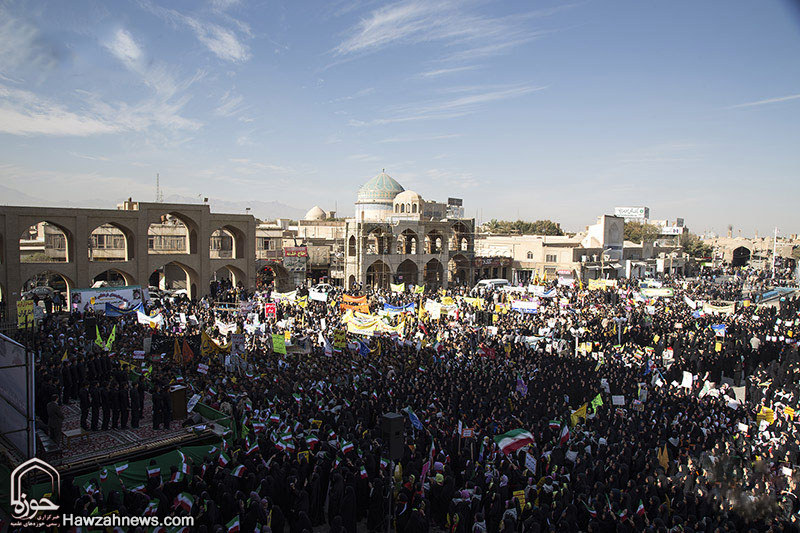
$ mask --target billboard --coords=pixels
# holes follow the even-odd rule
[[[615,207],[614,211],[614,215],[620,217],[628,219],[645,219],[649,218],[649,207]]]
[[[660,228],[661,235],[681,235],[685,229],[683,227],[675,226],[666,226]]]
[[[137,285],[127,285],[129,286],[77,289],[70,291],[71,299],[74,308],[82,312],[86,312],[90,308],[98,311],[106,309],[105,304],[109,304],[120,309],[132,309],[150,300],[149,291]]]
[[[308,256],[308,251],[307,247],[284,247],[284,251],[283,264],[284,268],[290,272],[305,272]]]

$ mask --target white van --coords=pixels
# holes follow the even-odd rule
[[[492,289],[496,290],[506,286],[510,285],[509,281],[505,279],[486,279],[478,282],[472,290],[473,293],[477,293],[481,289]]]

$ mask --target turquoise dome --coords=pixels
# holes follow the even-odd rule
[[[391,203],[398,194],[404,191],[404,188],[396,181],[383,171],[380,174],[371,179],[359,189],[358,194],[357,203]]]

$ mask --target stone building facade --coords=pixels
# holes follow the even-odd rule
[[[425,285],[430,288],[446,287],[452,284],[470,284],[474,282],[474,248],[475,220],[448,216],[448,204],[424,200],[417,192],[407,190],[383,171],[359,189],[355,209],[355,217],[345,221],[345,248],[344,275],[346,287],[388,287],[390,283]]]

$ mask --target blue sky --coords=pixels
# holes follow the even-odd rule
[[[791,1],[556,2],[552,1],[278,1],[256,0],[19,2],[0,0],[0,184],[52,202],[63,198],[79,205],[82,199],[154,199],[156,171],[167,194],[276,201],[304,209],[317,205],[351,215],[357,187],[384,168],[400,183],[429,199],[464,198],[468,214],[488,218],[554,219],[575,231],[617,205],[648,205],[654,218],[684,217],[693,231],[723,231],[729,223],[746,234],[770,232],[776,224],[783,234],[800,232],[797,201],[800,196],[800,11]]]

